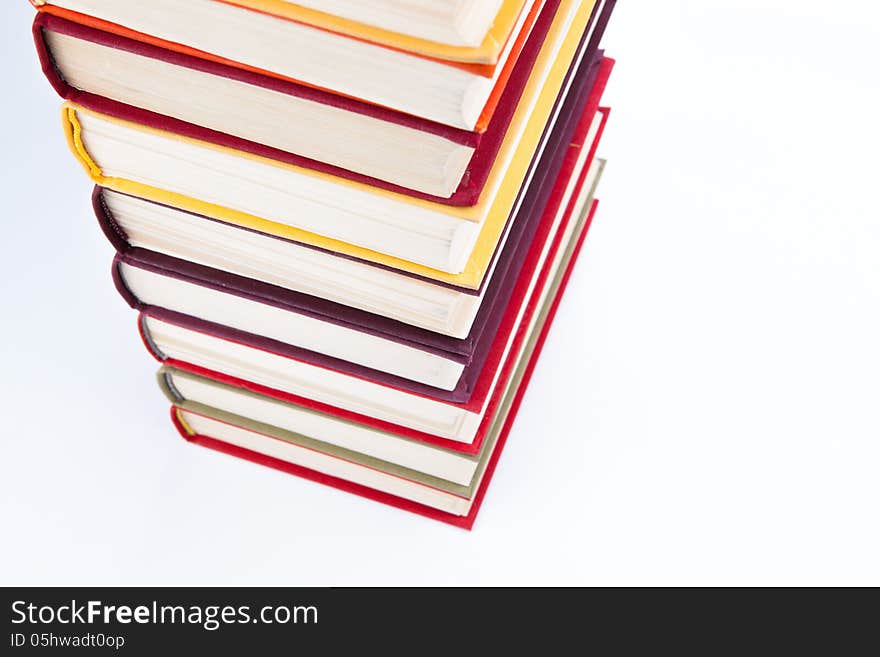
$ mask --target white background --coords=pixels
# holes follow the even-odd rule
[[[39,71],[30,39],[31,8],[24,0],[4,0],[0,29],[3,224],[0,260],[2,452],[0,459],[0,584],[502,584],[880,584],[880,179],[880,11],[870,2],[620,0],[604,44],[619,61],[605,99],[614,109],[601,153],[611,161],[600,189],[601,209],[472,534],[186,444],[169,425],[167,404],[152,379],[156,365],[138,342],[134,313],[117,297],[108,277],[111,252],[89,210],[90,183],[65,149],[56,98]]]

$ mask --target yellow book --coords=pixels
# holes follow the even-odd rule
[[[68,103],[63,108],[64,129],[72,150],[97,185],[206,216],[228,223],[314,246],[461,287],[477,289],[483,280],[566,76],[567,68],[574,57],[596,0],[562,0],[478,204],[471,207],[454,207],[411,197],[299,167],[122,120]],[[222,201],[226,195],[243,192],[254,203],[284,205],[287,212],[282,218],[277,211],[255,213]],[[429,248],[418,259],[400,257],[409,242],[418,238],[429,244],[448,245],[449,251],[438,255]],[[202,194],[188,194],[186,174],[196,170],[210,171]],[[268,175],[275,184],[260,195],[247,185],[251,182],[242,172]],[[338,223],[318,221],[323,210],[346,216],[351,229],[342,237]],[[283,204],[285,192],[294,181],[303,192],[300,198]],[[160,157],[156,151],[175,144],[176,157]],[[387,235],[404,235],[399,249]],[[130,167],[145,166],[137,175],[128,175]],[[381,221],[370,221],[369,211],[377,211]],[[143,150],[135,153],[130,146],[136,141]]]

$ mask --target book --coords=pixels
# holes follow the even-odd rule
[[[592,212],[580,224],[574,240],[569,245],[550,286],[517,360],[517,366],[507,385],[503,400],[495,414],[489,435],[473,462],[473,473],[467,485],[457,484],[373,457],[285,430],[281,428],[182,399],[173,384],[182,380],[172,375],[169,393],[176,401],[171,410],[172,421],[182,436],[190,442],[327,485],[466,529],[472,528],[540,353],[592,217]]]
[[[526,37],[545,0],[527,0],[517,13],[495,62],[487,63],[460,62],[406,51],[398,45],[380,44],[314,26],[291,17],[213,0],[151,0],[149,12],[137,0],[55,0],[37,5],[40,10],[139,41],[296,82],[465,130],[484,130]],[[589,14],[596,0],[584,0],[584,10]]]
[[[479,289],[462,288],[333,253],[312,246],[250,230],[100,187],[94,189],[92,203],[100,226],[117,251],[124,252],[132,248],[142,248],[325,299],[457,338],[466,337],[487,293],[488,283],[495,278],[516,277],[518,243],[530,241],[554,186],[553,177],[568,177],[565,172],[556,173],[558,157],[555,149],[547,148],[540,166],[501,239]],[[608,108],[594,110],[599,101],[599,90],[594,90],[581,116],[593,117],[584,133],[575,137],[593,157],[607,121]]]
[[[570,76],[545,57],[546,42],[522,97],[535,96],[535,107],[520,103],[504,139],[478,203],[467,208],[451,207],[383,190],[272,159],[111,117],[68,103],[63,110],[68,141],[94,182],[111,189],[246,227],[462,286],[478,287],[528,176],[533,156],[539,152],[545,128],[551,127],[561,108],[555,97],[565,97],[572,82],[594,75],[602,87],[610,71],[610,62],[602,62],[595,74],[589,63],[572,70]],[[527,89],[535,81],[535,70],[551,68],[543,88]],[[572,61],[582,32],[573,31],[565,39]],[[570,85],[562,88],[566,76]]]
[[[33,27],[34,40],[44,73],[61,97],[108,115],[175,130],[165,117],[175,118],[190,126],[176,125],[179,132],[252,152],[257,145],[268,147],[261,154],[388,189],[455,205],[471,205],[476,203],[560,1],[547,0],[499,99],[498,108],[484,133],[453,128],[330,93],[147,44],[44,13],[37,13]],[[192,133],[191,125],[239,138],[236,142],[209,132]]]

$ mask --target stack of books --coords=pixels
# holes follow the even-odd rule
[[[92,200],[99,225],[117,251],[111,273],[121,296],[136,312],[145,348],[161,363],[158,383],[171,402],[173,423],[186,440],[469,529],[475,519],[592,217],[603,162],[594,155],[609,113],[599,102],[614,63],[598,49],[614,0],[125,0],[31,0],[39,10],[32,28],[43,71],[64,100],[63,125],[71,150],[95,184]]]

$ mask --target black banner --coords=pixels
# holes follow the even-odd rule
[[[816,649],[825,636],[832,640],[826,646],[840,652],[849,641],[858,646],[859,632],[872,627],[875,592],[830,591],[736,590],[493,589],[298,589],[222,588],[54,589],[3,589],[4,625],[0,654],[11,655],[48,651],[138,655],[190,651],[282,651],[320,650],[323,655],[358,649],[396,654],[446,651],[471,653],[478,644],[496,652],[503,646],[522,649],[525,644],[542,646],[542,654],[571,654],[571,648],[611,644],[619,650],[647,645],[759,648],[789,649],[803,640]],[[835,633],[835,620],[844,624],[845,632]]]

